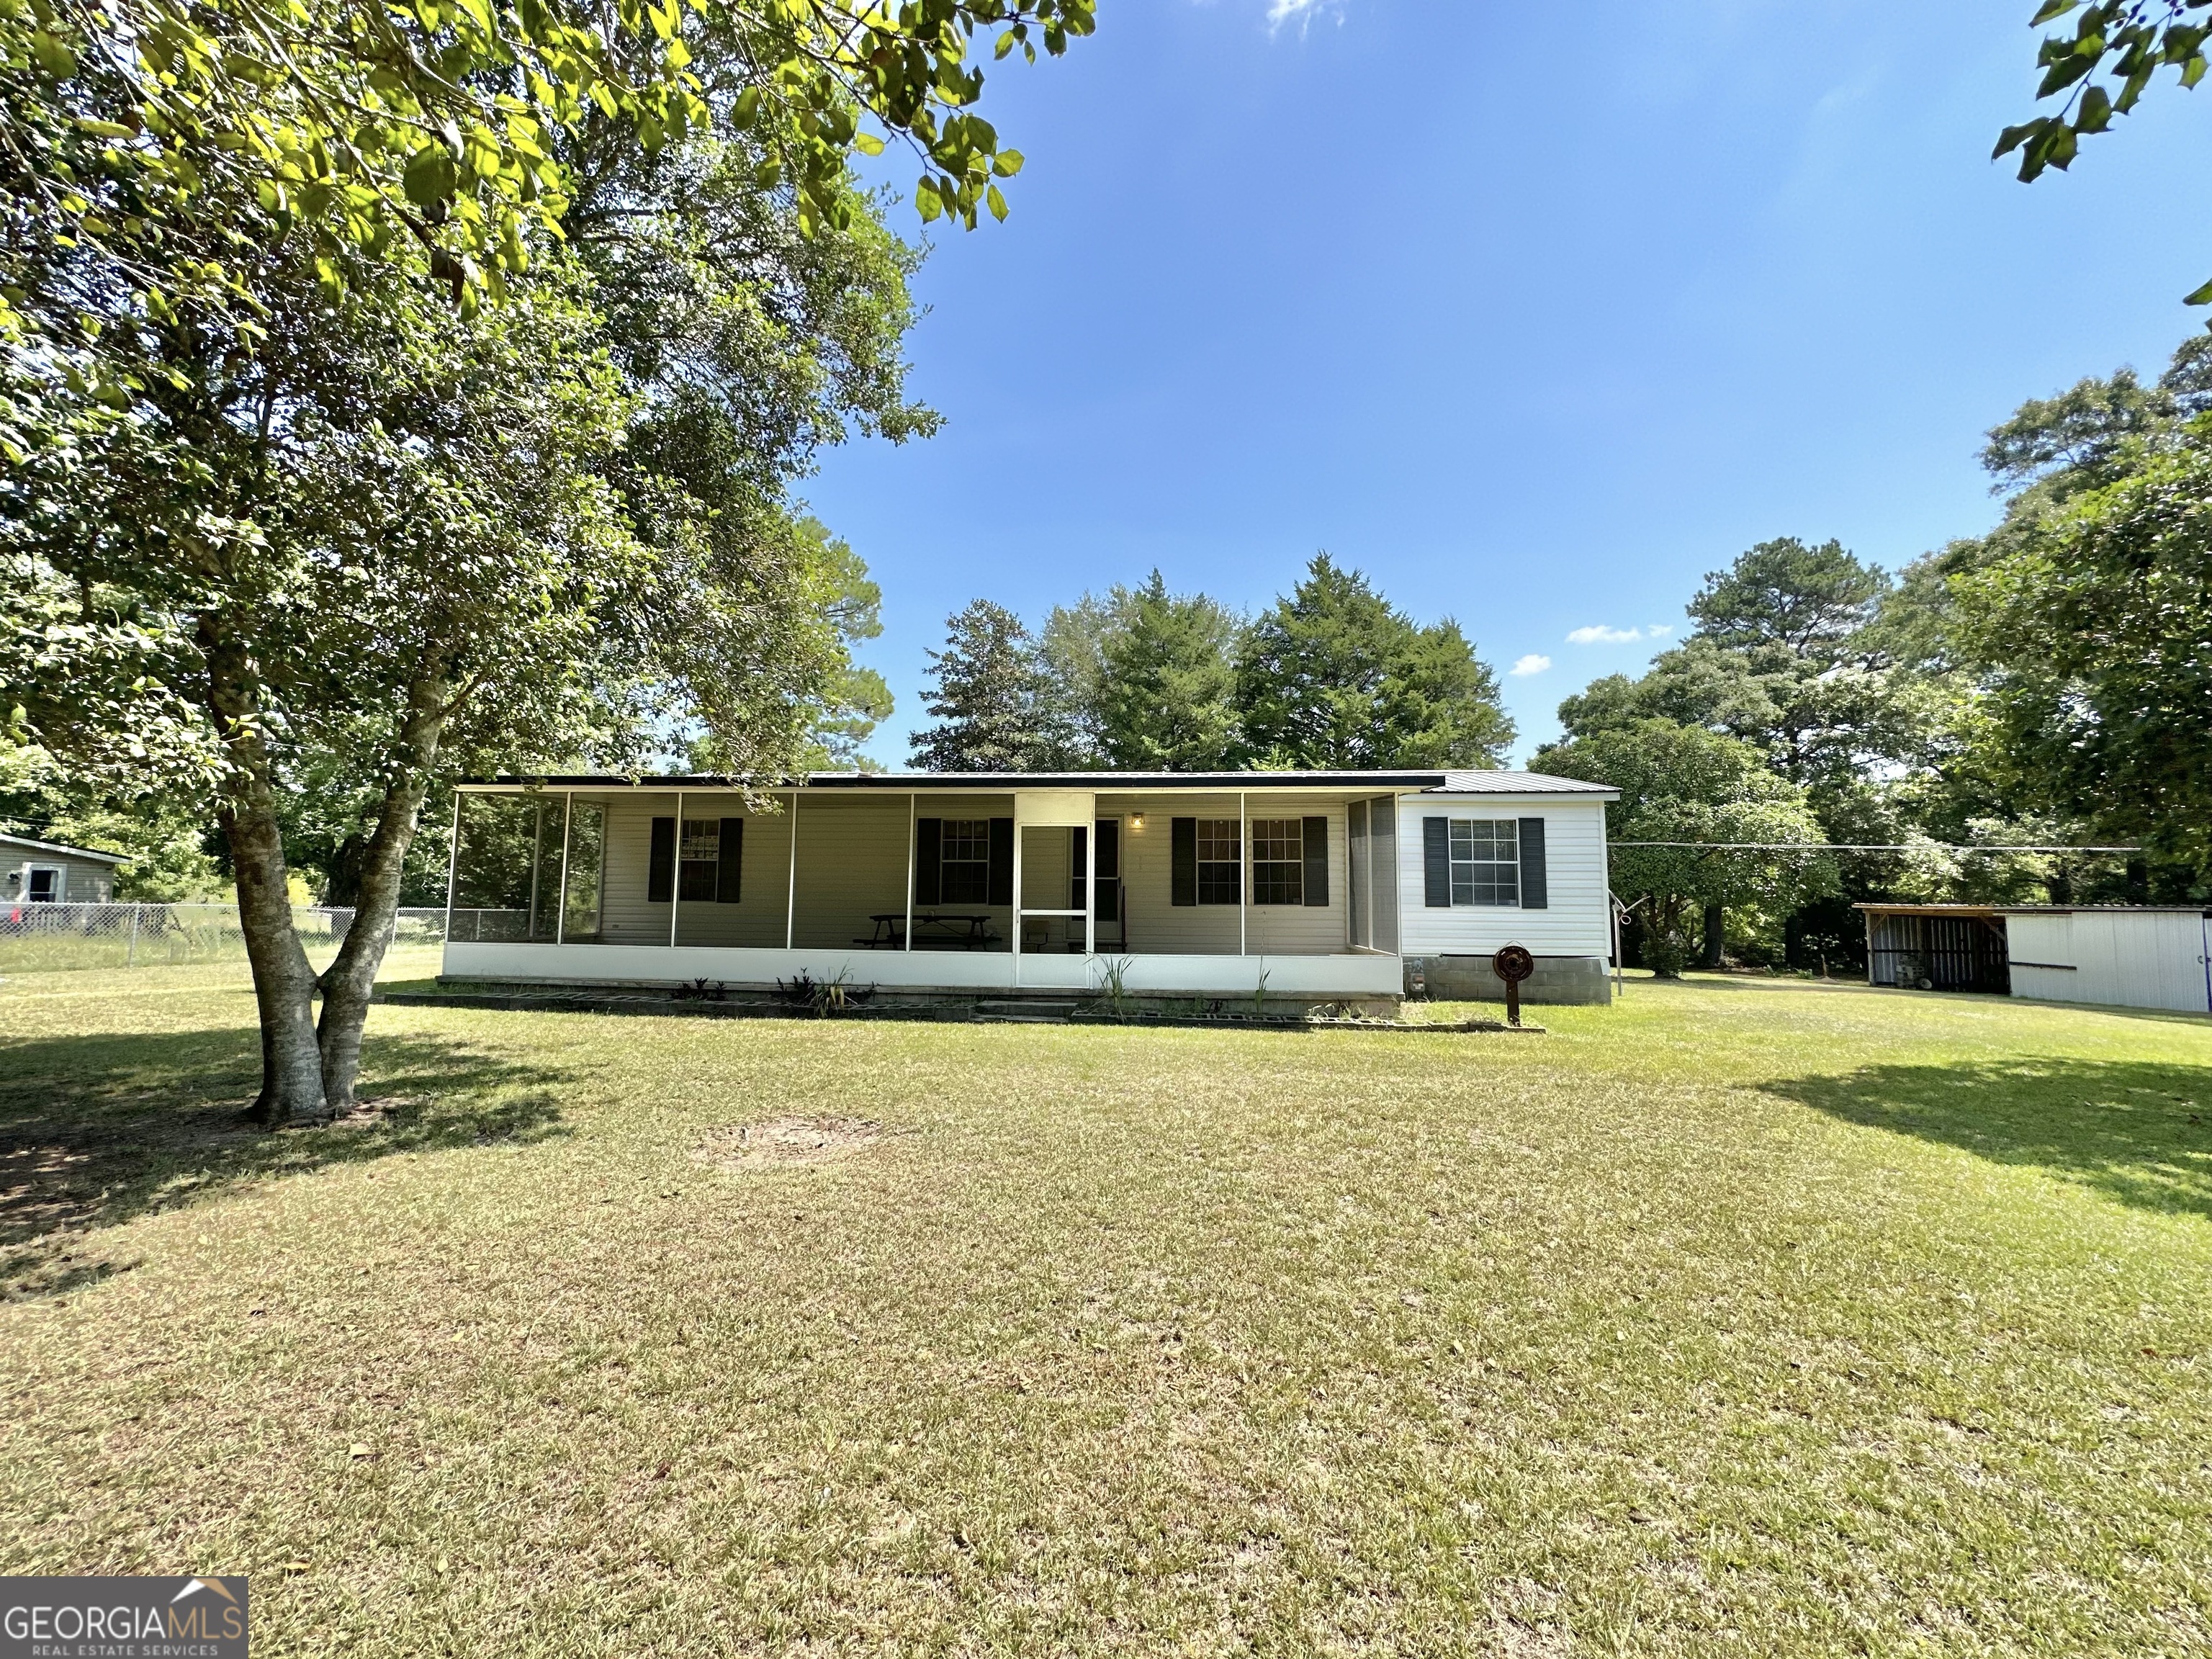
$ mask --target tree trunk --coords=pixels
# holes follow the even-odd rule
[[[225,799],[217,817],[229,848],[238,896],[241,930],[254,981],[262,1043],[263,1078],[249,1115],[270,1127],[325,1113],[320,1060],[314,1031],[315,977],[293,924],[281,825],[277,817],[272,762],[264,737],[258,678],[248,653],[239,646],[218,614],[201,617],[198,635],[208,671],[208,702],[230,763]]]
[[[324,1006],[317,1036],[325,1098],[334,1113],[349,1111],[355,1101],[365,1020],[376,975],[392,935],[407,854],[415,834],[428,769],[434,760],[446,713],[443,684],[419,682],[410,689],[410,712],[399,735],[392,775],[361,864],[354,918],[337,957],[319,978]]]
[[[242,933],[254,981],[262,1042],[263,1077],[250,1116],[273,1128],[301,1117],[318,1117],[325,1112],[321,1066],[314,1025],[315,977],[293,924],[281,834],[265,786],[254,790],[255,796],[226,809],[220,817],[235,873]]]
[[[1707,969],[1717,969],[1723,965],[1725,939],[1723,907],[1718,904],[1706,904],[1703,915],[1703,946],[1700,965]]]

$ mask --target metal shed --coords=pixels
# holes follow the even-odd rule
[[[2021,998],[2212,1013],[2212,908],[2197,906],[2007,906],[1865,904],[1870,983],[1917,988],[2001,992]]]

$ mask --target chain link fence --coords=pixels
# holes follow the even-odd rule
[[[137,967],[245,961],[246,952],[236,907],[223,903],[15,903],[0,906],[0,972]],[[335,951],[355,920],[350,908],[294,907],[294,927],[310,954]],[[392,944],[395,948],[440,945],[445,939],[447,911],[441,908],[404,908],[398,912]],[[469,937],[486,924],[468,912],[455,912],[456,936]]]

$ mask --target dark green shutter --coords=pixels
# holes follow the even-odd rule
[[[1304,817],[1303,837],[1303,880],[1304,904],[1308,907],[1326,907],[1329,902],[1328,839],[1328,819],[1324,816],[1310,816]]]
[[[1097,873],[1100,884],[1097,915],[1101,921],[1116,921],[1119,918],[1118,851],[1120,824],[1119,819],[1103,819],[1097,821]]]
[[[1548,908],[1548,892],[1546,833],[1546,820],[1541,817],[1523,817],[1518,820],[1518,838],[1520,868],[1520,905],[1523,909]]]
[[[989,829],[988,904],[994,906],[1010,906],[1013,901],[1014,819],[1009,817],[992,817]]]
[[[647,898],[651,902],[672,902],[673,896],[677,849],[676,819],[672,817],[653,817],[652,822]]]
[[[744,821],[742,817],[725,817],[720,821],[717,874],[716,899],[718,902],[732,904],[741,902],[742,851]]]
[[[1425,908],[1449,908],[1451,901],[1450,885],[1449,820],[1441,817],[1426,817],[1423,819],[1425,890]]]
[[[934,907],[941,902],[941,818],[932,817],[915,819],[915,875],[913,901],[918,907]]]
[[[1195,817],[1176,817],[1171,820],[1171,904],[1175,906],[1195,906],[1198,902],[1197,835]]]

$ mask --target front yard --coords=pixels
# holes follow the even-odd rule
[[[16,975],[0,987],[0,1571],[247,1571],[260,1653],[354,1655],[830,1652],[2187,1653],[2212,1638],[2212,1025],[2204,1021],[1747,981],[1633,985],[1615,1009],[1544,1010],[1545,1037],[696,1020],[381,1008],[372,1020],[373,1121],[269,1138],[234,1128],[256,1058],[250,998],[229,969]],[[853,1145],[717,1130],[791,1117],[862,1121]]]

